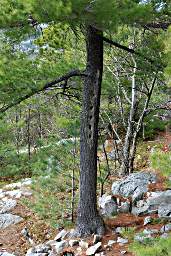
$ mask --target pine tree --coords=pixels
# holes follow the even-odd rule
[[[97,171],[97,149],[98,127],[101,87],[103,68],[103,41],[120,47],[131,53],[136,53],[127,47],[123,47],[103,37],[104,33],[108,34],[117,30],[118,26],[123,24],[138,25],[152,22],[156,13],[160,16],[163,1],[148,1],[144,2],[135,0],[108,0],[96,0],[92,1],[88,0],[60,0],[56,1],[42,0],[29,0],[24,2],[21,0],[14,1],[10,0],[2,0],[1,7],[1,27],[9,26],[12,27],[24,28],[29,23],[32,27],[36,27],[39,23],[54,24],[60,22],[63,24],[68,24],[76,32],[81,26],[86,42],[86,54],[87,56],[85,72],[75,71],[71,71],[57,79],[44,85],[38,87],[34,86],[28,93],[23,89],[22,96],[9,101],[8,108],[30,97],[36,93],[44,90],[64,81],[67,83],[71,77],[79,76],[84,77],[84,84],[82,102],[80,149],[80,197],[78,210],[77,227],[77,232],[81,235],[93,233],[104,233],[104,223],[97,210],[96,193]]]

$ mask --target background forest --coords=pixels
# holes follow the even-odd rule
[[[171,87],[170,75],[171,71],[171,1],[76,1],[36,1],[30,0],[24,1],[1,0],[0,35],[0,182],[1,189],[8,183],[17,182],[26,178],[32,178],[33,182],[31,186],[33,193],[32,198],[22,198],[22,204],[37,215],[39,219],[53,231],[60,227],[70,228],[75,226],[79,196],[80,154],[80,142],[80,128],[84,119],[79,117],[83,114],[84,90],[83,85],[89,75],[87,52],[88,46],[87,27],[95,27],[97,31],[103,31],[103,35],[96,34],[103,39],[104,48],[103,55],[103,74],[100,103],[98,128],[97,167],[97,197],[109,192],[112,182],[133,172],[148,170],[155,170],[163,177],[166,188],[170,189],[171,162]],[[145,246],[135,243],[130,249],[137,255],[155,255],[161,250],[164,255],[170,255],[169,249],[166,253],[161,248],[170,246],[171,241],[169,237],[165,244],[158,240],[153,245],[148,241]],[[123,236],[131,238],[132,229],[123,230]],[[42,236],[36,233],[36,239],[42,240]],[[32,225],[31,232],[36,232],[36,226]],[[93,125],[89,125],[88,131],[92,133]],[[149,251],[148,244],[153,250]],[[158,252],[154,248],[158,246]]]

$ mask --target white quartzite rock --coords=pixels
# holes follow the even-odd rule
[[[60,231],[54,239],[54,240],[59,241],[63,239],[67,236],[68,233],[69,232],[64,229]]]
[[[162,227],[160,231],[162,233],[171,231],[171,223],[167,224],[163,226]]]
[[[4,200],[1,200],[0,203],[0,214],[8,212],[14,208],[16,206],[17,202],[15,200],[9,199],[4,198]]]
[[[109,246],[109,247],[116,243],[116,241],[114,240],[109,240],[107,246]]]
[[[148,217],[145,217],[144,222],[144,226],[150,223],[151,223],[152,219],[150,216],[146,216]]]
[[[152,173],[146,172],[141,172],[137,173],[134,173],[129,175],[126,179],[119,181],[114,182],[112,186],[112,191],[113,195],[118,195],[122,196],[126,198],[131,196],[133,201],[137,201],[141,199],[143,197],[144,193],[148,191],[148,184],[156,181],[156,175]]]
[[[14,256],[16,255],[6,252],[0,252],[0,256]]]
[[[114,215],[117,214],[117,205],[115,200],[113,199],[111,195],[108,195],[104,194],[103,196],[99,198],[98,202],[100,209],[101,214],[106,216],[110,216],[109,217]]]
[[[93,244],[97,244],[96,243],[101,241],[102,240],[102,236],[100,235],[96,235],[98,234],[94,235],[93,242]]]
[[[163,203],[159,206],[158,211],[158,216],[161,218],[171,218],[171,202],[170,204],[164,203]]]
[[[73,247],[74,246],[78,245],[79,243],[79,241],[77,240],[69,240],[69,246]]]
[[[16,224],[22,221],[24,219],[19,216],[15,215],[8,213],[10,214],[4,213],[6,214],[0,214],[0,229],[3,229],[7,227],[12,224]]]
[[[88,248],[86,252],[86,255],[94,255],[101,247],[102,243],[100,242],[99,242],[94,245]]]
[[[56,253],[58,254],[62,253],[63,250],[68,247],[68,242],[64,240],[61,241],[56,243],[53,247]]]
[[[81,240],[79,243],[79,246],[83,249],[87,249],[88,247],[88,243],[85,241]]]
[[[125,238],[118,237],[117,239],[117,243],[121,244],[125,244],[128,243],[128,239],[123,239]]]
[[[25,179],[24,179],[20,182],[13,183],[9,184],[4,187],[6,189],[15,189],[19,188],[19,189],[24,186],[28,186],[32,184],[32,179],[31,178],[27,178]]]

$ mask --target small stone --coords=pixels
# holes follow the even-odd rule
[[[137,216],[141,215],[146,214],[149,212],[149,206],[147,205],[145,205],[141,207],[132,207],[132,213],[131,211],[132,214]]]
[[[129,213],[130,211],[130,202],[128,201],[124,202],[122,202],[120,207],[118,207],[118,211],[117,209],[118,213]]]
[[[22,192],[19,190],[13,190],[11,191],[6,191],[5,194],[10,197],[13,197],[17,199],[21,198]]]
[[[98,243],[88,248],[86,252],[86,255],[94,255],[101,247],[102,243],[100,242],[98,242]]]
[[[145,217],[144,222],[144,226],[150,223],[151,223],[152,219],[150,216],[146,216],[148,217]]]
[[[95,244],[101,241],[102,240],[102,236],[100,235],[96,235],[98,234],[94,235],[93,244]]]
[[[81,240],[79,243],[79,246],[83,249],[87,249],[89,245],[88,244],[86,241]]]
[[[0,214],[0,229],[3,229],[7,227],[12,224],[16,224],[22,221],[24,219],[19,216],[15,215],[14,215],[10,213],[9,214],[5,213],[6,214]]]
[[[73,247],[74,246],[78,245],[79,243],[79,241],[77,240],[69,240],[69,246]]]
[[[147,235],[151,235],[159,233],[160,231],[156,229],[144,229],[143,234]]]
[[[6,252],[0,252],[0,256],[14,256],[16,255]]]
[[[12,210],[16,205],[17,204],[16,200],[15,200],[4,198],[4,200],[1,200],[0,203],[0,214],[8,212]]]
[[[49,245],[45,244],[40,244],[36,246],[35,245],[34,249],[36,253],[48,253],[48,251],[49,251],[51,247]]]
[[[163,226],[162,227],[160,230],[161,233],[167,232],[171,231],[171,223],[170,223],[168,224],[167,224]]]
[[[166,239],[164,238],[168,238],[169,234],[168,236],[168,233],[164,233],[159,237]]]
[[[68,233],[68,231],[67,231],[64,229],[58,233],[54,239],[56,241],[60,241],[65,238]]]
[[[117,243],[121,244],[125,244],[128,243],[128,239],[123,239],[125,238],[118,237],[117,242]]]
[[[57,244],[58,242],[54,240],[50,240],[48,241],[44,244],[51,246],[51,247]]]
[[[117,227],[115,230],[116,233],[122,233],[123,227]]]
[[[109,240],[107,246],[111,247],[112,245],[116,243],[117,242],[113,240]]]
[[[57,254],[63,253],[61,252],[65,249],[64,248],[68,247],[68,242],[63,240],[63,241],[58,242],[54,245],[53,249],[54,248]]]
[[[82,248],[80,246],[79,248],[78,246],[77,251],[81,253],[82,252]]]
[[[104,252],[99,252],[101,253],[96,253],[95,256],[104,256],[105,255]]]
[[[127,251],[121,251],[121,255],[123,255],[127,253]]]
[[[147,239],[152,239],[152,238],[151,234],[147,235],[137,234],[136,235],[134,238],[134,240],[139,242],[142,243]]]
[[[98,201],[100,209],[102,215],[107,216],[109,217],[117,214],[117,206],[116,202],[111,195],[107,195],[105,194],[101,197],[100,197]]]

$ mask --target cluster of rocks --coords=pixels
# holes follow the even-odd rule
[[[158,213],[159,217],[170,219],[171,217],[171,190],[152,192],[148,191],[149,184],[158,182],[155,174],[148,172],[138,172],[130,175],[124,179],[114,182],[112,186],[112,195],[106,195],[106,194],[99,198],[99,207],[102,215],[110,217],[119,213],[131,213],[135,215],[147,215],[144,219],[144,228],[143,232],[134,234],[134,240],[142,243],[147,239],[153,239],[154,236],[159,236],[163,238],[167,238],[168,234],[171,230],[171,224],[164,225],[160,230],[156,229],[149,229],[145,226],[152,222],[152,218],[148,216],[152,213]],[[63,230],[57,234],[55,238],[44,243],[36,245],[32,239],[28,236],[27,238],[30,243],[31,247],[27,252],[25,256],[53,256],[57,255],[72,256],[88,255],[103,256],[105,255],[106,251],[111,250],[113,245],[118,244],[122,249],[122,246],[128,243],[128,239],[122,237],[123,228],[118,227],[114,230],[116,239],[114,240],[110,240],[102,244],[102,237],[95,234],[91,242],[87,242],[86,240],[76,239],[73,237],[74,232]],[[9,213],[16,206],[17,202],[16,200],[22,196],[27,196],[31,195],[31,191],[27,188],[31,183],[31,179],[26,179],[24,181],[8,185],[2,190],[0,190],[0,229],[5,228],[10,225],[22,221],[22,217]],[[5,252],[0,252],[0,256],[14,256],[16,255]],[[123,255],[127,253],[125,250],[120,250],[120,255]],[[27,233],[26,230],[23,234]]]
[[[119,213],[128,213],[130,212],[135,215],[140,215],[147,214],[158,213],[159,217],[171,218],[171,190],[152,192],[148,192],[148,188],[149,184],[157,182],[157,178],[155,174],[148,172],[137,172],[139,173],[134,173],[128,176],[127,178],[114,182],[112,186],[112,195],[108,195],[104,194],[103,196],[99,198],[99,205],[102,215],[110,217],[110,216],[115,215]],[[116,200],[121,199],[123,200]]]
[[[32,194],[30,190],[27,188],[26,187],[31,184],[32,180],[28,178],[26,179],[25,179],[20,182],[14,183],[4,186],[4,188],[0,190],[0,229],[3,229],[7,227],[12,224],[16,224],[22,221],[24,219],[19,216],[11,213],[10,213],[14,208],[17,204],[17,203],[16,199],[20,198],[22,196],[29,196]]]
[[[79,256],[83,253],[88,256],[91,255],[100,256],[104,256],[105,254],[105,250],[110,250],[114,244],[119,243],[121,246],[128,243],[128,240],[118,236],[117,240],[109,240],[107,244],[103,244],[103,247],[102,244],[102,236],[98,235],[94,235],[92,242],[88,242],[84,240],[78,239],[72,239],[73,233],[73,231],[67,232],[67,231],[63,229],[60,233],[58,233],[54,240],[49,240],[48,242],[34,246],[27,251],[26,256],[51,256],[62,255],[69,256],[73,255],[75,256]],[[122,250],[120,252],[121,256],[122,255],[126,253],[126,251]]]

